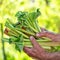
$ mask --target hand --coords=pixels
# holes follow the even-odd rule
[[[60,52],[49,53],[44,50],[37,42],[33,36],[31,36],[30,39],[33,46],[32,48],[26,47],[24,47],[24,50],[30,57],[35,58],[39,60],[60,60]],[[53,41],[60,41],[60,34],[56,34],[49,32],[46,30],[42,28],[41,31],[41,33],[37,33],[36,36],[39,37],[45,37],[49,38]]]
[[[50,38],[51,40],[55,42],[55,41],[58,42],[59,41],[60,43],[60,34],[56,34],[52,32],[50,32],[43,28],[41,28],[41,32],[36,34],[36,36],[41,38],[42,37]]]

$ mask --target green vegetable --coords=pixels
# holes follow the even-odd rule
[[[15,44],[15,48],[19,51],[21,51],[22,50],[24,45],[30,46],[31,48],[31,44],[29,38],[30,36],[34,36],[38,42],[41,42],[39,43],[43,46],[47,46],[47,45],[50,46],[54,46],[55,44],[55,43],[50,44],[52,43],[50,42],[52,41],[46,40],[42,40],[42,38],[38,38],[34,35],[39,32],[40,32],[40,26],[38,24],[38,20],[37,19],[41,14],[38,8],[36,11],[29,12],[23,11],[25,12],[21,11],[18,11],[15,16],[17,17],[17,22],[16,23],[12,23],[12,21],[8,19],[7,20],[5,25],[6,27],[5,32],[4,30],[5,34],[6,34],[10,37],[8,38],[4,38],[3,40],[12,44],[14,43]],[[52,45],[52,44],[54,44],[54,45]],[[48,44],[46,44],[46,43],[47,43]]]
[[[16,49],[20,50],[19,51],[23,48],[24,44],[24,42],[27,42],[24,40],[29,40],[29,38],[31,35],[35,37],[35,34],[38,32],[40,32],[40,25],[39,27],[37,19],[41,14],[38,8],[36,11],[29,12],[23,11],[25,12],[19,11],[17,12],[15,16],[17,17],[17,22],[15,24],[13,23],[12,22],[10,19],[7,19],[5,26],[6,26],[5,33],[6,34],[9,36],[9,39],[7,39],[8,42],[10,43],[14,43],[16,47]],[[4,39],[5,40],[6,42],[6,39]],[[27,43],[29,43],[28,41]],[[22,38],[22,36],[23,36],[23,37]],[[37,37],[37,39],[38,39],[38,38]],[[8,41],[8,40],[9,40],[9,41]]]

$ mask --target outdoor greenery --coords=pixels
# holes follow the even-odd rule
[[[11,22],[15,24],[17,21],[17,20],[16,16],[15,16],[18,11],[23,11],[21,12],[25,11],[29,12],[29,13],[33,11],[36,11],[38,8],[41,14],[37,19],[38,21],[39,26],[42,27],[46,28],[46,29],[55,33],[60,33],[60,0],[0,0],[0,60],[4,60],[3,52],[3,48],[4,46],[5,50],[4,49],[6,57],[5,60],[32,60],[32,58],[31,58],[24,53],[23,51],[19,52],[19,51],[15,49],[15,45],[13,44],[9,44],[8,42],[4,42],[5,40],[3,42],[2,38],[5,37],[3,38],[8,38],[10,37],[4,34],[3,33],[6,27],[5,24],[6,26],[6,21],[8,20],[13,21]],[[57,51],[55,50],[59,51],[60,50],[60,46],[56,47],[52,50]],[[18,18],[18,13],[17,16]]]

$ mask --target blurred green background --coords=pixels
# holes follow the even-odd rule
[[[0,23],[4,23],[2,24],[5,25],[5,23],[7,19],[8,18],[12,20],[12,22],[16,22],[16,18],[15,15],[17,11],[31,11],[36,9],[39,8],[41,12],[41,16],[38,18],[39,24],[40,26],[45,28],[50,31],[57,33],[60,33],[60,0],[0,0]],[[22,51],[23,52],[17,52],[19,51],[15,50],[14,45],[10,45],[9,43],[5,43],[5,51],[7,59],[8,60],[33,60],[28,56]],[[3,60],[2,48],[2,44],[0,43],[0,60]],[[0,37],[0,41],[1,43],[1,36]],[[0,35],[1,35],[1,31],[0,30]],[[4,35],[4,37],[8,37],[6,36]],[[5,29],[5,26],[3,26],[4,27]]]

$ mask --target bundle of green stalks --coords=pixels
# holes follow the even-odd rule
[[[40,28],[40,26],[38,24],[38,20],[37,19],[41,14],[38,8],[36,11],[29,12],[25,11],[24,12],[20,11],[17,12],[15,16],[17,17],[17,22],[16,23],[12,23],[12,21],[8,19],[6,22],[5,26],[6,26],[4,33],[10,37],[8,38],[4,38],[4,41],[6,41],[10,43],[14,43],[17,50],[21,51],[23,49],[24,45],[26,45],[30,47],[32,46],[29,39],[30,36],[34,36],[38,42],[39,42],[41,46],[45,47],[46,46],[52,46],[50,45],[54,46],[52,45],[50,40],[47,40],[43,38],[39,38],[35,36],[35,34],[41,31]],[[50,44],[45,44],[48,43]],[[57,45],[58,45],[58,44],[57,43]],[[49,48],[48,47],[48,49],[49,49]]]

